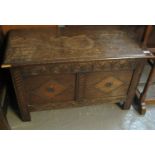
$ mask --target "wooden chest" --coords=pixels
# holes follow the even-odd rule
[[[44,30],[15,30],[10,32],[3,65],[2,66],[10,69],[12,78],[18,101],[21,117],[25,121],[30,120],[30,111],[52,109],[68,107],[72,107],[102,103],[119,102],[124,101],[124,109],[129,109],[132,102],[141,73],[146,59],[153,58],[152,54],[142,51],[139,47],[125,32],[116,30],[110,31],[106,30],[106,31],[99,27],[97,28],[82,27],[80,28],[63,28],[54,31]]]

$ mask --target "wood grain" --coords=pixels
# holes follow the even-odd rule
[[[3,33],[6,34],[10,31],[12,30],[25,29],[23,30],[28,29],[48,29],[46,28],[51,29],[55,29],[58,27],[55,25],[1,25],[0,27]]]
[[[11,66],[10,70],[11,70],[14,87],[15,88],[22,120],[26,121],[30,120],[30,111],[35,111],[40,110],[82,106],[87,105],[93,105],[106,102],[108,103],[124,102],[124,109],[128,109],[131,105],[136,92],[137,85],[146,59],[155,57],[151,54],[145,54],[136,42],[125,32],[120,30],[106,31],[101,28],[97,29],[88,26],[83,28],[82,26],[78,28],[63,28],[54,31],[42,30],[18,30],[10,32],[5,58],[3,65],[10,64]]]
[[[123,31],[114,30],[112,31],[107,31],[99,29],[94,30],[90,31],[89,27],[86,29],[80,28],[75,31],[71,29],[69,30],[64,28],[56,31],[57,30],[50,31],[44,30],[40,31],[34,30],[20,30],[12,31],[9,36],[8,45],[5,56],[4,63],[2,64],[10,64],[14,66],[28,65],[44,63],[69,62],[69,61],[73,62],[80,61],[78,62],[86,61],[99,60],[116,59],[139,58],[144,58],[148,57],[148,58],[152,57],[151,53],[146,55],[136,42],[131,38]]]

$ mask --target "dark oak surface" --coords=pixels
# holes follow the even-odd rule
[[[0,71],[0,130],[6,130],[10,129],[10,127],[7,120],[6,115],[7,110],[8,98],[8,94],[6,84],[4,81],[4,74],[2,72],[2,68]],[[0,28],[0,63],[1,65],[1,61],[3,49],[2,47],[4,40],[3,42],[4,38],[1,30]]]
[[[10,32],[8,44],[6,52],[4,64],[14,66],[29,64],[51,63],[58,62],[81,61],[103,60],[112,59],[138,58],[152,57],[152,54],[145,54],[135,41],[127,35],[125,31],[115,30],[104,30],[100,28],[96,29],[91,28],[87,27],[88,28],[80,28],[76,29],[72,28],[64,28],[53,31],[45,30],[18,30]]]
[[[148,61],[148,66],[150,66],[150,68],[148,76],[146,80],[145,84],[139,86],[139,89],[137,91],[137,99],[138,101],[137,106],[142,114],[145,114],[146,110],[146,104],[151,103],[155,103],[155,94],[154,96],[155,88],[154,84],[155,78],[155,60],[153,59],[149,60]],[[146,30],[144,34],[142,45],[143,48],[147,49],[153,53],[154,55],[155,53],[155,40],[154,42],[155,34],[155,29],[153,25],[148,25],[147,27],[146,25]]]
[[[116,29],[106,30],[99,26],[82,26],[80,27],[71,27],[61,28],[54,31],[44,30],[18,30],[10,32],[4,62],[2,67],[9,67],[11,72],[13,82],[17,97],[22,120],[26,121],[30,121],[30,111],[80,106],[93,104],[94,105],[100,103],[123,102],[123,109],[129,109],[136,93],[136,90],[146,59],[155,57],[150,53],[146,53],[142,50],[134,39],[124,31]]]
[[[22,30],[27,29],[39,29],[37,30],[44,29],[50,29],[48,30],[53,29],[57,29],[58,26],[56,25],[0,25],[0,28],[4,34],[5,35],[11,30],[24,29]]]
[[[2,87],[1,86],[0,99],[1,102],[0,105],[1,103],[0,108],[0,130],[9,130],[10,128],[10,127],[7,120],[6,113],[6,107],[5,107],[8,101],[8,96],[7,95],[6,88]]]

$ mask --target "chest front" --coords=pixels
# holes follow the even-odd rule
[[[94,104],[94,100],[96,103],[103,103],[98,101],[108,101],[115,100],[115,102],[119,102],[126,97],[127,93],[136,64],[135,60],[116,60],[114,61],[86,62],[78,63],[69,63],[59,64],[61,63],[38,65],[22,67],[19,67],[11,69],[12,76],[16,90],[17,96],[22,94],[24,102],[26,101],[30,111],[60,108],[76,106],[91,104]]]

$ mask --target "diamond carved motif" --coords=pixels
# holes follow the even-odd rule
[[[119,87],[123,84],[123,82],[116,78],[111,76],[110,76],[106,78],[101,81],[94,86],[101,91],[106,92],[104,93],[108,93],[114,90]]]
[[[61,84],[60,84],[53,80],[51,80],[47,82],[42,85],[38,88],[39,89],[35,91],[37,95],[44,96],[49,99],[50,99],[63,92],[66,88]]]

